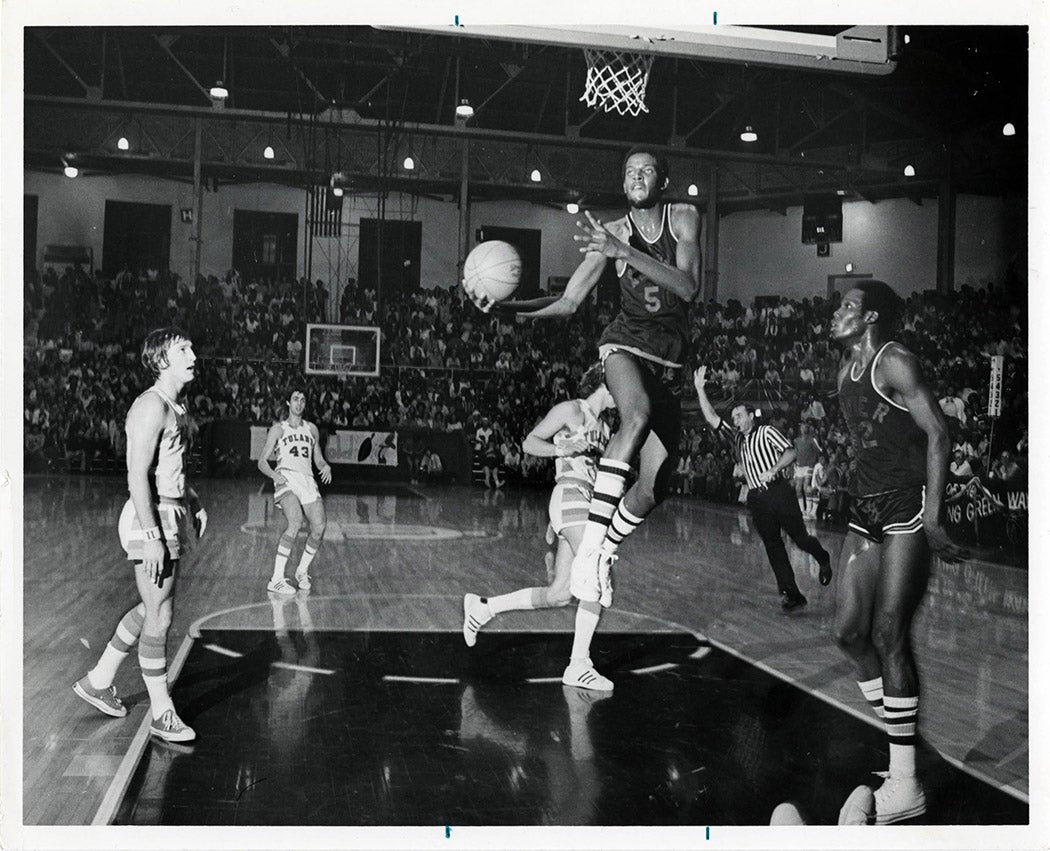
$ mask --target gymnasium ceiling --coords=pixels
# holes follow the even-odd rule
[[[83,174],[140,172],[187,180],[193,177],[194,125],[201,118],[202,177],[215,183],[265,181],[307,186],[340,171],[352,190],[403,189],[422,195],[456,197],[461,187],[462,139],[470,138],[470,193],[476,198],[519,198],[551,204],[580,199],[595,206],[620,202],[618,163],[626,144],[643,141],[666,148],[678,194],[717,168],[719,202],[725,212],[753,208],[784,209],[810,192],[840,190],[861,198],[934,197],[945,178],[959,191],[993,195],[1024,192],[1027,184],[1028,38],[1025,27],[901,27],[896,69],[891,74],[862,76],[688,58],[657,57],[645,97],[650,112],[635,118],[594,110],[579,101],[587,65],[579,48],[352,26],[275,27],[29,28],[25,31],[26,166],[60,172],[63,158],[76,160]],[[221,78],[231,93],[224,109],[215,109],[207,89]],[[465,96],[478,110],[467,126],[454,120],[454,106]],[[743,143],[738,134],[749,123],[760,133],[758,143]],[[133,150],[117,151],[115,137],[132,136]],[[269,142],[278,152],[273,161],[256,152]],[[418,160],[413,174],[401,167],[405,154]],[[545,174],[541,185],[527,179],[532,166]],[[799,28],[831,35],[844,27]],[[1016,125],[1017,136],[1001,135],[1006,121]],[[908,163],[917,169],[914,179],[903,176]]]

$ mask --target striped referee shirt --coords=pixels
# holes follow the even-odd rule
[[[760,476],[763,472],[771,470],[778,462],[784,451],[793,445],[774,427],[769,425],[755,425],[749,434],[744,435],[724,420],[719,421],[716,433],[733,443],[738,457],[743,468],[747,484],[750,489],[765,489],[768,485],[760,480]],[[786,478],[790,473],[790,465],[778,474],[780,478]]]

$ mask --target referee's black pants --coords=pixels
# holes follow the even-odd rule
[[[819,562],[831,557],[815,537],[809,534],[804,522],[794,489],[785,479],[778,479],[764,489],[751,489],[748,494],[747,502],[753,521],[764,544],[780,592],[794,596],[800,594],[782,535],[782,531],[787,533],[798,547],[811,555]]]

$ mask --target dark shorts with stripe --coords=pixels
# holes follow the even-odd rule
[[[853,497],[851,503],[849,529],[876,543],[881,543],[887,535],[915,534],[922,531],[925,505],[925,485],[862,497]]]

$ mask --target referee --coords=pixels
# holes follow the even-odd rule
[[[776,579],[783,607],[787,611],[806,605],[807,600],[798,587],[781,533],[785,531],[799,548],[813,556],[820,565],[819,579],[822,585],[829,585],[831,578],[830,555],[806,529],[794,490],[786,477],[797,454],[793,446],[774,426],[755,424],[755,412],[751,406],[742,404],[734,407],[731,412],[734,429],[716,413],[705,392],[706,366],[701,366],[695,371],[694,382],[702,412],[708,424],[721,436],[732,441],[744,471],[748,487],[748,507],[765,548]]]

